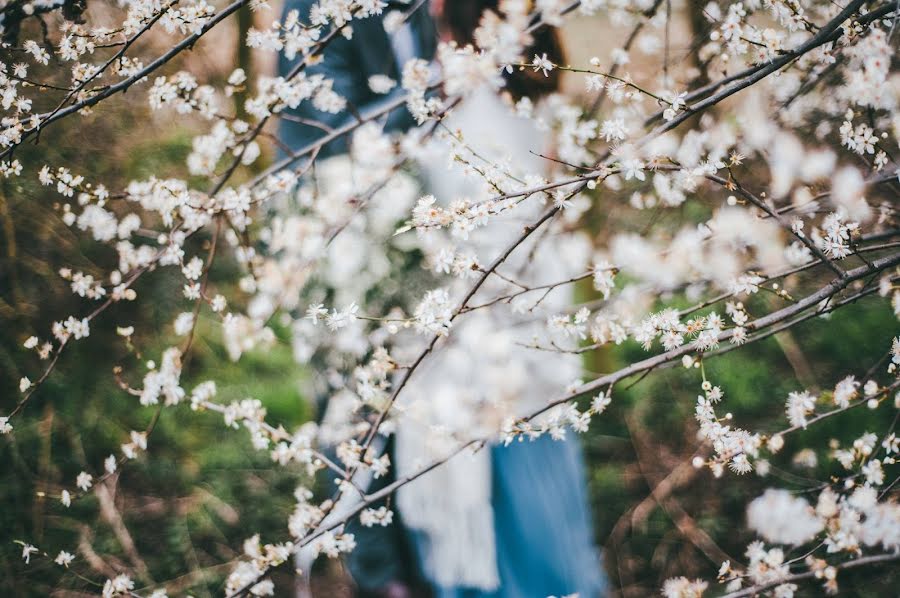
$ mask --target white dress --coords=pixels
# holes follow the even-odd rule
[[[538,351],[521,346],[546,333],[546,318],[571,304],[571,285],[550,291],[532,311],[528,311],[544,294],[543,290],[520,295],[511,305],[504,302],[457,317],[448,335],[414,373],[399,399],[395,459],[398,478],[412,473],[471,438],[498,434],[505,419],[531,412],[559,394],[581,374],[577,355]],[[428,545],[423,564],[427,577],[440,585],[492,589],[499,585],[491,499],[491,462],[489,449],[458,456],[398,491],[398,505],[405,524],[427,537]],[[488,160],[500,163],[510,177],[499,176],[507,188],[524,184],[526,174],[547,176],[549,161],[538,156],[549,151],[549,134],[539,129],[531,119],[520,117],[494,93],[484,88],[470,95],[444,122],[453,133],[460,132],[467,147]],[[552,284],[586,272],[590,253],[588,239],[553,233],[562,222],[548,222],[518,247],[497,272],[528,286]],[[480,264],[487,268],[547,207],[546,198],[535,195],[471,232],[468,240],[462,242],[441,230],[420,240],[430,255],[455,246],[461,252],[475,252]],[[454,150],[444,137],[433,140],[422,153],[421,167],[427,188],[443,206],[463,197],[479,203],[499,193],[464,165],[450,162]],[[520,289],[492,275],[468,305],[477,306]],[[454,304],[458,304],[475,279],[448,281]],[[423,345],[414,342],[398,354],[399,361],[413,357]],[[477,167],[487,166],[475,156],[465,156]]]

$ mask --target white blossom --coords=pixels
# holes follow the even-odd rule
[[[810,540],[823,530],[824,524],[816,515],[815,511],[805,499],[793,496],[787,490],[770,489],[749,504],[747,512],[748,526],[769,542],[793,545],[800,545]]]
[[[54,561],[57,564],[68,568],[69,564],[73,561],[75,557],[74,555],[63,550],[59,552]]]

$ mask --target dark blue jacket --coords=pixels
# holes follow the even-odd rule
[[[371,17],[364,19],[354,19],[351,23],[353,31],[352,40],[338,34],[323,52],[324,60],[305,69],[308,74],[321,74],[333,81],[333,89],[364,117],[396,99],[404,91],[398,86],[388,94],[376,94],[369,89],[368,78],[374,75],[385,75],[400,83],[402,65],[397,64],[390,41],[382,23],[382,17]],[[409,19],[416,47],[414,52],[419,57],[430,61],[434,56],[437,38],[435,26],[430,16],[427,1]],[[281,142],[293,152],[300,151],[327,134],[322,128],[282,119],[280,124],[279,135]],[[287,113],[309,120],[317,121],[333,129],[355,120],[350,110],[335,114],[318,111],[309,100],[303,102],[295,109],[288,109]],[[415,124],[406,107],[401,105],[381,121],[388,131],[404,131]],[[307,22],[314,0],[286,0],[284,14],[291,10],[298,9],[301,22]],[[320,153],[320,158],[347,152],[347,140],[346,136],[327,144]],[[281,76],[286,76],[302,57],[289,62],[282,54],[279,58],[278,71]]]

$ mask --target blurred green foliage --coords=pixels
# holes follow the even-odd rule
[[[68,346],[52,374],[27,405],[25,417],[14,420],[15,433],[0,441],[0,459],[7,464],[0,474],[0,596],[45,596],[54,591],[96,592],[105,575],[134,571],[138,588],[165,581],[173,594],[221,595],[225,576],[249,529],[271,534],[262,541],[284,541],[295,488],[305,474],[273,464],[267,452],[253,449],[247,431],[227,428],[220,414],[191,412],[189,402],[164,410],[150,437],[148,454],[126,464],[111,481],[115,509],[104,509],[92,493],[65,508],[58,499],[62,488],[75,492],[75,478],[83,469],[99,477],[105,457],[118,453],[130,430],[144,430],[154,418],[155,408],[143,407],[117,384],[112,367],[122,366],[127,384],[139,388],[147,360],[159,360],[162,350],[184,340],[173,335],[172,319],[190,305],[181,295],[180,277],[169,268],[147,274],[136,286],[141,301],[117,303],[91,324],[91,336]],[[0,409],[8,413],[19,399],[18,380],[22,375],[37,380],[46,364],[21,345],[32,334],[48,340],[50,323],[69,314],[82,316],[97,305],[74,296],[56,270],[65,266],[100,277],[115,266],[115,254],[61,221],[54,190],[39,186],[35,172],[14,182],[0,181]],[[272,347],[245,354],[239,362],[232,363],[220,341],[219,323],[201,314],[196,339],[181,380],[188,390],[204,380],[216,380],[221,403],[250,397],[261,400],[274,420],[291,430],[311,417],[311,405],[302,392],[306,373],[295,362],[283,330]],[[149,137],[135,135],[129,147],[99,151],[94,142],[62,129],[53,144],[23,147],[19,158],[25,164],[81,164],[87,181],[101,180],[114,189],[132,179],[184,175],[184,161],[190,149],[191,131],[183,128]],[[228,295],[238,268],[226,256],[218,260],[210,275],[210,287]],[[25,567],[17,540],[31,543],[49,554]],[[61,549],[77,555],[69,572],[50,561]],[[116,326],[135,326],[132,348],[115,333]],[[135,550],[126,549],[114,523],[120,516]],[[208,234],[190,242],[195,253],[210,240]],[[275,579],[281,589],[291,585],[290,572]]]
[[[598,543],[605,548],[606,567],[615,585],[629,595],[651,595],[670,577],[685,575],[714,579],[723,556],[701,540],[703,533],[736,564],[747,562],[743,552],[755,538],[744,526],[746,505],[768,487],[783,487],[801,493],[817,490],[828,477],[846,475],[828,456],[831,438],[841,439],[845,445],[869,430],[882,436],[893,423],[892,401],[873,411],[862,406],[785,437],[785,448],[771,460],[771,471],[764,477],[753,474],[740,476],[731,472],[716,480],[707,469],[674,476],[675,488],[658,502],[650,495],[660,482],[680,466],[691,472],[690,461],[698,447],[693,413],[702,380],[700,369],[687,370],[680,365],[654,372],[636,383],[637,377],[619,386],[609,410],[594,421],[584,440],[590,469],[589,478]],[[735,426],[773,432],[788,427],[783,407],[789,392],[805,389],[829,392],[844,375],[853,374],[862,380],[868,368],[883,358],[897,329],[896,318],[885,301],[863,301],[827,317],[813,318],[788,332],[704,361],[705,376],[726,393],[716,411],[733,413]],[[899,578],[889,567],[840,574],[841,596],[892,596]],[[588,367],[612,371],[651,355],[630,341],[601,356],[588,359]],[[817,448],[818,466],[811,468],[792,463],[793,456],[805,447]],[[805,364],[814,378],[807,387],[800,383],[786,351]],[[806,583],[797,596],[818,596],[824,593],[818,584]],[[888,480],[900,473],[894,465],[886,471]],[[643,502],[646,509],[636,518],[633,508]],[[763,295],[749,304],[752,313],[754,303],[773,301]],[[676,307],[688,306],[687,300],[674,301]],[[790,559],[803,553],[787,551]]]

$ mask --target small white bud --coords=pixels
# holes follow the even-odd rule
[[[769,439],[767,445],[769,449],[772,453],[776,453],[782,449],[784,445],[784,437],[780,434],[778,434]]]

